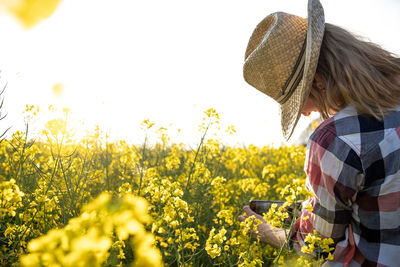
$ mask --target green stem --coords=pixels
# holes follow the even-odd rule
[[[201,148],[203,144],[205,137],[211,124],[211,122],[210,121],[208,125],[206,128],[202,137],[199,145],[196,152],[195,157],[192,163],[189,173],[187,181],[184,192],[184,198],[187,194],[187,192],[190,184],[191,176],[193,172],[194,167]]]
[[[139,172],[140,178],[139,176],[139,181],[138,196],[140,196],[142,184],[143,176],[143,172],[145,157],[145,152],[148,135],[147,137],[147,132],[146,131],[145,139],[142,150],[142,157],[140,161]]]

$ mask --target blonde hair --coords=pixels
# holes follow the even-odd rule
[[[332,112],[336,112],[350,104],[354,106],[360,113],[372,116],[380,120],[385,116],[388,110],[393,108],[400,103],[400,85],[395,80],[400,73],[400,58],[383,49],[378,45],[355,36],[343,28],[327,23],[326,24],[318,64],[316,72],[322,79],[324,86],[322,90],[318,89],[314,86],[310,95],[313,99],[323,118],[328,118]]]

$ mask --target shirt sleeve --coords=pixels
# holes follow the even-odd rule
[[[292,241],[295,249],[301,250],[301,247],[305,244],[304,240],[308,233],[313,233],[314,229],[324,238],[332,238],[335,243],[345,239],[345,231],[351,221],[353,211],[352,206],[363,178],[362,164],[359,156],[347,143],[345,139],[337,137],[333,126],[328,125],[313,134],[307,146],[305,170],[307,176],[306,181],[306,188],[315,195],[304,202],[301,216],[296,222],[292,234]],[[312,208],[305,209],[311,205]]]

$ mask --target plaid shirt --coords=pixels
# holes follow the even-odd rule
[[[328,266],[400,266],[400,107],[390,112],[381,122],[371,117],[358,114],[354,107],[348,106],[320,125],[311,136],[307,148],[305,167],[307,178],[306,187],[315,194],[303,204],[311,203],[314,211],[310,212],[303,208],[302,219],[297,220],[293,237],[295,248],[300,249],[304,242],[304,237],[315,229],[321,236],[334,238],[335,243],[334,260],[324,263]]]

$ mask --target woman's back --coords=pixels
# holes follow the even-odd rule
[[[299,232],[306,232],[310,222],[316,230],[322,234],[334,238],[337,243],[334,255],[334,262],[345,263],[352,259],[360,264],[370,265],[397,266],[400,262],[400,107],[390,112],[380,121],[371,116],[360,115],[353,106],[348,106],[320,125],[310,138],[308,155],[305,167],[308,178],[307,187],[315,193],[315,199],[311,199],[314,217],[309,221],[301,222]]]

